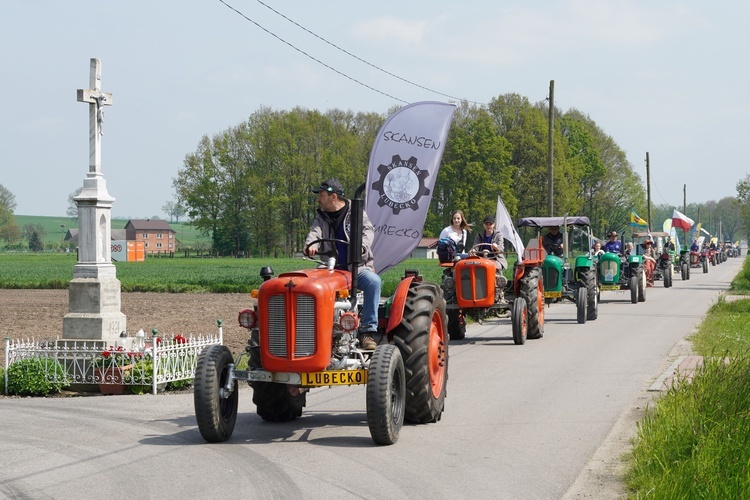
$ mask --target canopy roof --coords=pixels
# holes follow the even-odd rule
[[[584,216],[568,216],[567,218],[563,217],[529,217],[520,219],[518,226],[521,227],[536,227],[540,228],[544,227],[563,226],[567,221],[567,225],[586,226],[590,226],[589,218]]]

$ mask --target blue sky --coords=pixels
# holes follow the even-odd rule
[[[90,57],[102,60],[102,90],[113,93],[113,106],[105,108],[102,169],[110,194],[116,198],[112,213],[115,218],[167,217],[160,208],[173,198],[172,179],[203,136],[217,134],[238,124],[262,106],[278,109],[340,109],[384,113],[392,106],[406,102],[448,99],[388,75],[345,54],[297,27],[256,0],[223,0],[259,25],[349,78],[334,72],[245,19],[219,0],[5,0],[2,8],[0,99],[0,183],[16,195],[18,215],[65,215],[69,194],[80,187],[88,169],[88,108],[76,100],[76,89],[88,88]],[[587,114],[620,145],[646,185],[645,154],[650,153],[652,202],[681,206],[686,183],[688,202],[702,202],[736,195],[735,184],[749,172],[747,156],[750,74],[748,25],[750,10],[749,2],[567,0],[563,1],[389,1],[373,2],[289,0],[284,2],[264,2],[321,37],[380,68],[440,93],[484,104],[504,93],[520,93],[534,103],[547,98],[550,80],[555,80],[555,104],[562,110],[576,108]]]

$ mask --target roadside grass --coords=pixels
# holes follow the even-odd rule
[[[722,296],[709,310],[698,330],[691,338],[694,351],[704,357],[704,363],[690,383],[679,383],[667,392],[651,407],[647,409],[645,417],[638,423],[634,446],[628,458],[629,464],[626,480],[632,498],[666,499],[687,498],[715,499],[746,498],[750,485],[750,299],[726,300]],[[736,293],[748,293],[750,289],[750,259],[746,259],[742,270],[733,281],[731,289]]]

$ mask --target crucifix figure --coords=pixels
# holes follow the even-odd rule
[[[90,119],[90,161],[89,174],[101,175],[101,142],[103,115],[103,106],[108,106],[112,105],[112,93],[101,92],[101,63],[99,59],[92,58],[90,62],[90,89],[77,89],[77,101],[89,103],[90,107],[89,115]]]

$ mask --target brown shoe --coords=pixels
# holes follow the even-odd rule
[[[373,350],[376,348],[377,344],[373,338],[370,333],[360,333],[358,337],[359,343],[362,349],[367,350]]]

